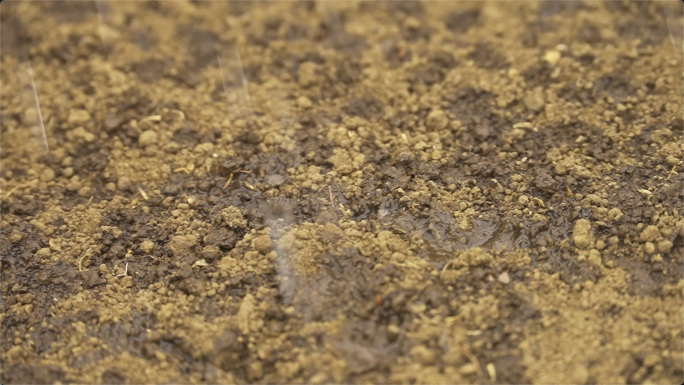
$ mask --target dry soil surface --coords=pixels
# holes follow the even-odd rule
[[[681,383],[683,379],[684,207],[682,64],[660,3],[639,1],[569,2],[162,2],[6,2],[2,3],[2,132],[0,277],[1,383]],[[45,128],[46,150],[35,100],[37,95]]]

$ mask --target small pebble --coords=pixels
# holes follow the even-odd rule
[[[158,141],[158,135],[155,131],[151,130],[146,130],[148,131],[145,131],[139,136],[138,141],[139,145],[143,147],[147,147],[156,144]]]
[[[19,242],[19,241],[23,239],[23,234],[15,229],[14,229],[10,235],[9,236],[9,240],[13,243]]]
[[[399,327],[393,324],[389,324],[391,325],[388,325],[386,330],[387,332],[387,334],[390,339],[394,339],[399,336],[400,332],[400,331]]]
[[[46,182],[50,182],[54,180],[55,178],[55,173],[52,169],[48,168],[47,168],[45,169],[44,169],[40,176],[41,181]]]
[[[193,235],[177,235],[172,237],[168,245],[172,252],[176,256],[182,256],[185,254],[189,254],[191,250],[195,248],[198,242],[198,238]]]
[[[555,50],[548,50],[544,55],[543,60],[552,65],[554,65],[559,61],[561,57],[561,53],[559,51]]]
[[[573,240],[576,247],[580,249],[587,249],[594,241],[593,233],[591,235],[591,222],[585,219],[580,219],[575,222],[573,233]]]
[[[680,160],[674,156],[672,155],[668,155],[666,158],[666,162],[671,166],[675,166],[679,164],[680,162]]]
[[[317,75],[316,76],[317,68],[317,64],[311,61],[307,61],[300,64],[297,74],[299,84],[304,87],[310,86],[316,83]]]
[[[90,196],[91,192],[91,188],[88,186],[84,186],[80,188],[79,187],[77,194],[81,197],[86,197]]]
[[[651,242],[646,242],[643,247],[645,253],[649,254],[654,254],[656,250],[655,245]]]
[[[606,246],[605,242],[603,240],[599,240],[597,241],[596,242],[596,248],[597,250],[601,250],[605,248]]]
[[[65,167],[67,168],[62,169],[62,171],[61,171],[63,176],[69,178],[73,176],[74,175],[74,171],[73,168],[69,167]]]
[[[529,93],[524,97],[523,101],[526,107],[530,110],[535,111],[539,111],[543,109],[545,105],[545,96],[542,87],[538,87]]]
[[[90,116],[88,112],[84,110],[80,109],[73,109],[69,111],[69,114],[67,119],[68,123],[73,124],[82,124],[87,122],[90,120]]]
[[[436,358],[434,352],[423,345],[419,345],[414,347],[411,351],[411,355],[413,356],[415,360],[424,366],[429,366],[434,364]]]
[[[476,369],[474,365],[470,363],[467,363],[465,364],[459,368],[459,373],[462,375],[470,375],[476,373],[477,370]]]
[[[117,188],[121,191],[131,191],[131,183],[130,181],[126,176],[119,178],[117,182]]]
[[[506,272],[502,272],[498,277],[498,281],[503,284],[509,284],[511,281],[509,274]]]
[[[608,212],[608,216],[611,221],[618,221],[623,218],[623,214],[621,210],[617,208],[611,208]]]
[[[657,243],[657,245],[658,251],[662,253],[666,253],[670,251],[672,249],[673,245],[673,243],[671,241],[667,240],[663,240]]]
[[[432,160],[438,160],[442,158],[442,151],[438,149],[434,149],[431,155]]]
[[[312,103],[310,99],[309,98],[305,96],[302,96],[297,99],[297,105],[302,108],[306,108],[307,109],[312,107]]]
[[[22,116],[22,122],[27,125],[30,125],[38,123],[38,115],[37,111],[34,107],[30,107],[23,111],[24,112]]]
[[[660,232],[657,226],[653,225],[648,225],[642,232],[639,238],[640,242],[651,242],[656,240],[656,239],[660,237]]]
[[[427,119],[427,127],[431,130],[440,130],[445,129],[449,122],[448,118],[445,113],[441,110],[433,110],[428,114]]]
[[[263,255],[264,255],[271,251],[273,246],[270,237],[267,235],[263,235],[258,237],[253,240],[253,245],[254,249]]]
[[[149,253],[153,250],[155,245],[154,242],[153,242],[149,240],[144,240],[146,241],[141,242],[140,247],[141,251],[142,251],[145,253]]]
[[[207,261],[211,261],[215,260],[219,258],[221,254],[221,252],[218,246],[214,245],[208,245],[203,248],[201,252],[201,256]]]
[[[602,264],[602,260],[600,252],[596,249],[593,249],[589,251],[589,256],[587,260],[590,265],[596,267],[600,267]]]
[[[49,258],[51,253],[50,249],[48,248],[42,248],[38,250],[35,255],[40,258]]]

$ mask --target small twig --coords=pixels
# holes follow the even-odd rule
[[[496,383],[496,369],[494,364],[492,363],[488,363],[486,366],[488,373],[492,382],[492,383]]]
[[[677,166],[682,164],[684,161],[683,161],[674,165],[663,182],[654,190],[654,192],[648,195],[649,199],[653,193],[658,193],[663,186],[665,185],[666,181],[669,181],[672,176],[675,175],[679,175],[679,173],[675,170]],[[649,190],[642,189],[638,191],[642,193],[642,190],[647,191]],[[657,177],[662,180],[661,176]]]
[[[469,350],[465,350],[464,353],[471,363],[475,368],[477,372],[479,377],[483,377],[484,375],[482,369],[478,360]]]
[[[139,187],[139,189],[138,187],[139,192],[145,201],[149,201],[149,197],[144,190],[141,190],[143,189]]]
[[[334,199],[332,193],[331,186],[328,186],[329,191],[330,203],[332,209],[334,210]]]
[[[3,199],[8,199],[17,189],[25,187],[30,186],[30,182],[26,182],[15,186],[8,192],[5,195]]]
[[[125,270],[124,273],[118,275],[115,277],[123,277],[127,275],[128,263],[128,261],[125,266]]]
[[[442,267],[440,274],[440,278],[442,279],[444,278],[444,274],[448,267],[449,267],[454,264],[456,260],[454,259],[453,259],[449,261]]]
[[[79,271],[83,271],[82,267],[82,263],[85,258],[87,257],[89,252],[90,252],[91,248],[88,248],[88,249],[79,260],[78,265],[78,269]]]
[[[234,174],[232,173],[230,173],[229,177],[226,183],[224,184],[223,189],[227,188],[231,182],[233,178]]]
[[[244,187],[251,191],[259,191],[254,186],[249,183],[245,181],[241,182],[243,183]]]
[[[682,162],[678,162],[680,163],[673,165],[672,169],[670,171],[667,176],[666,180],[669,180],[672,176],[673,175],[679,175],[679,173],[675,171],[675,169],[678,165],[682,164]]]
[[[252,171],[239,169],[230,173],[229,177],[226,183],[224,184],[223,189],[227,188],[232,181],[234,177],[234,174],[239,173],[249,173]]]

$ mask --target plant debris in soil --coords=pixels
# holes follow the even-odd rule
[[[659,2],[614,1],[468,2],[96,2],[5,2],[2,9],[2,103],[0,285],[1,383],[677,383],[684,379],[683,318],[684,206],[682,67]],[[44,122],[47,143],[42,143],[39,120]],[[40,99],[40,118],[31,88]]]

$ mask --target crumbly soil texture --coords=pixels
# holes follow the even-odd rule
[[[3,2],[2,7],[1,111],[0,379],[3,384],[30,383],[676,383],[683,382],[684,208],[682,61],[661,3],[636,1],[442,2],[212,2],[208,1],[74,2]]]

